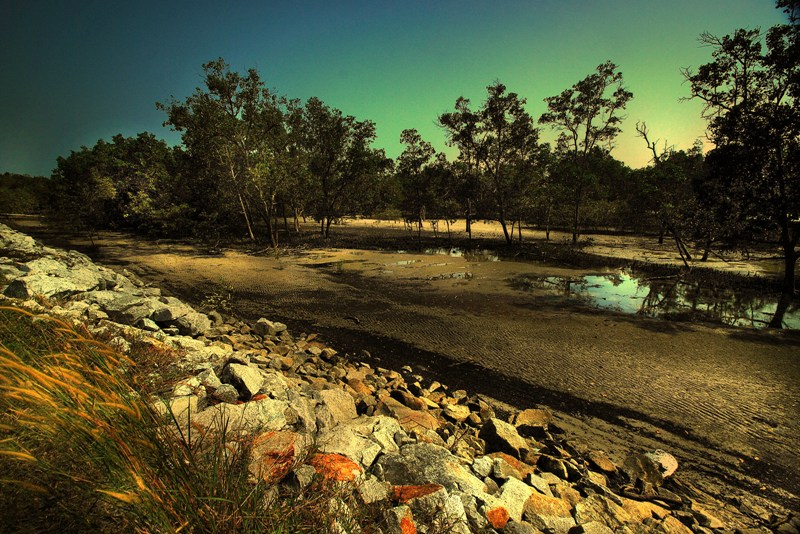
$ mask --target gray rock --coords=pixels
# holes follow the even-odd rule
[[[256,367],[233,363],[225,366],[221,374],[220,379],[222,382],[231,384],[238,390],[241,398],[246,400],[257,394],[260,390],[264,382],[264,378],[261,371]]]
[[[598,494],[594,494],[575,505],[574,517],[577,523],[582,525],[594,522],[598,522],[607,526],[613,529],[621,528],[625,525],[636,521],[634,517],[624,509],[606,497]]]
[[[658,449],[657,450],[644,454],[648,458],[658,467],[661,474],[664,478],[671,476],[678,468],[678,461],[674,456],[662,450]]]
[[[321,433],[317,437],[317,445],[320,451],[326,453],[335,453],[340,454],[360,464],[365,470],[370,468],[376,458],[381,452],[381,446],[365,436],[363,430],[359,432],[360,425],[343,423]],[[373,423],[369,422],[367,426],[371,428]]]
[[[627,456],[623,464],[622,469],[633,484],[640,480],[642,484],[650,484],[657,489],[663,482],[663,477],[659,468],[647,455],[635,453]]]
[[[22,258],[29,256],[35,256],[43,253],[43,248],[32,237],[16,231],[4,224],[0,223],[0,253],[11,257]]]
[[[271,321],[265,318],[260,318],[253,326],[253,332],[258,335],[266,337],[267,336],[276,336],[287,330],[287,326],[283,323]]]
[[[222,384],[213,369],[209,368],[202,371],[196,375],[201,384],[204,386],[212,388],[219,388]]]
[[[326,408],[330,415],[333,426],[334,425],[357,418],[357,413],[354,400],[348,393],[341,389],[326,389],[316,393],[316,397],[322,407]]]
[[[458,491],[470,494],[484,494],[485,484],[472,474],[445,448],[427,443],[417,443],[403,446],[395,453],[385,454],[378,458],[377,463],[383,470],[386,481],[399,485],[411,485],[438,484],[443,486],[451,492]]]
[[[212,397],[220,401],[227,403],[233,404],[237,402],[239,398],[239,393],[237,389],[232,385],[228,384],[222,384],[215,388]]]
[[[472,469],[478,477],[482,479],[489,476],[492,473],[494,464],[494,459],[487,456],[483,456],[475,459],[472,464]]]
[[[391,485],[385,482],[379,480],[373,476],[368,476],[357,486],[356,490],[361,500],[365,505],[388,500],[391,488]]]
[[[513,521],[513,520],[506,524],[506,525],[503,529],[503,534],[539,534],[543,532],[536,528],[531,524],[527,522],[523,521]]]
[[[514,426],[499,419],[495,418],[490,418],[483,426],[479,433],[479,438],[483,439],[486,443],[486,452],[503,452],[520,459],[531,449],[525,439],[520,436]]]
[[[536,528],[558,534],[565,534],[571,530],[576,524],[571,512],[572,508],[570,504],[561,499],[546,496],[533,491],[525,505],[523,518],[530,523]]]
[[[508,512],[510,517],[516,521],[521,521],[527,501],[534,492],[532,488],[516,478],[510,478],[502,485],[499,499]]]
[[[271,399],[257,400],[240,404],[219,404],[208,408],[195,416],[192,422],[208,429],[218,431],[227,427],[228,431],[240,430],[252,432],[256,431],[281,430],[285,428],[287,423],[285,413],[288,406],[287,402]]]

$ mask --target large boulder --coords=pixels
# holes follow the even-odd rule
[[[414,443],[401,447],[397,453],[384,454],[376,462],[383,470],[386,480],[394,484],[407,485],[440,484],[450,491],[459,491],[469,494],[485,494],[485,484],[462,465],[460,461],[446,449],[436,445],[425,443]]]

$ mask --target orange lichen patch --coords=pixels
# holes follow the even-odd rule
[[[393,499],[402,503],[406,503],[411,500],[431,494],[442,489],[443,486],[436,484],[427,484],[423,485],[415,485],[393,486]]]
[[[414,522],[411,516],[410,511],[400,522],[400,528],[402,534],[417,534],[417,530]]]
[[[258,394],[250,398],[250,401],[257,401],[266,399],[269,397],[265,394]]]
[[[296,443],[299,436],[293,432],[268,432],[261,434],[254,439],[252,451],[252,458],[249,468],[252,475],[268,483],[272,483],[280,481],[289,473],[296,459],[297,451]]]
[[[362,471],[361,467],[356,463],[344,456],[339,454],[331,453],[329,454],[316,454],[308,462],[326,481],[347,482],[354,481]]]
[[[533,474],[535,471],[535,467],[523,462],[516,458],[506,453],[500,452],[496,452],[488,455],[493,458],[501,458],[505,461],[512,467],[518,471],[523,478],[528,474]]]
[[[486,516],[489,522],[494,529],[503,529],[510,519],[509,513],[504,507],[500,506],[489,510],[486,512]]]

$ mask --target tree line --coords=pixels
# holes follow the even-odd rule
[[[618,67],[609,60],[557,95],[545,98],[546,112],[535,120],[525,111],[526,99],[497,81],[488,86],[484,100],[477,105],[459,96],[451,110],[435,118],[457,155],[449,160],[413,129],[404,130],[399,138],[405,149],[394,161],[376,146],[375,123],[350,116],[314,97],[304,102],[269,91],[256,69],[234,73],[222,58],[203,64],[203,85],[187,98],[156,104],[166,114],[165,124],[181,134],[181,145],[174,147],[146,132],[134,137],[117,136],[58,158],[49,190],[55,212],[78,228],[125,228],[156,235],[195,236],[210,239],[242,237],[274,246],[301,229],[300,220],[311,217],[326,238],[335,220],[354,215],[401,218],[420,235],[424,224],[449,233],[456,220],[463,220],[469,237],[474,220],[497,220],[508,245],[521,240],[523,224],[542,229],[549,240],[551,228],[568,229],[577,243],[582,232],[595,228],[657,233],[660,240],[671,239],[687,265],[693,258],[689,243],[699,245],[704,260],[718,244],[772,240],[780,242],[785,258],[784,293],[792,295],[800,225],[800,86],[798,4],[795,0],[777,0],[788,20],[765,31],[739,30],[723,37],[702,34],[701,41],[711,47],[711,62],[683,73],[690,89],[686,99],[702,100],[712,148],[705,156],[700,142],[687,151],[661,144],[643,121],[635,125],[644,149],[652,156],[649,166],[633,170],[610,155],[632,96]],[[543,127],[558,133],[554,144],[541,142]]]

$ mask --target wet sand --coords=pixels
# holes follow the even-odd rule
[[[543,292],[522,292],[509,281],[519,275],[581,276],[584,270],[513,261],[489,262],[472,258],[348,249],[305,249],[277,257],[269,253],[251,254],[230,250],[212,257],[189,245],[135,239],[121,234],[105,233],[91,255],[107,264],[127,267],[155,285],[161,285],[198,304],[222,278],[233,286],[235,310],[249,320],[264,316],[284,320],[296,331],[318,331],[335,346],[354,355],[369,350],[371,362],[394,368],[409,362],[425,376],[492,397],[521,409],[541,404],[555,408],[559,424],[621,461],[628,451],[661,448],[674,454],[681,463],[681,477],[727,502],[744,493],[778,502],[791,509],[800,508],[800,341],[796,335],[657,320],[592,309]],[[743,260],[735,269],[757,269]],[[629,244],[621,248],[630,254],[634,249]]]

